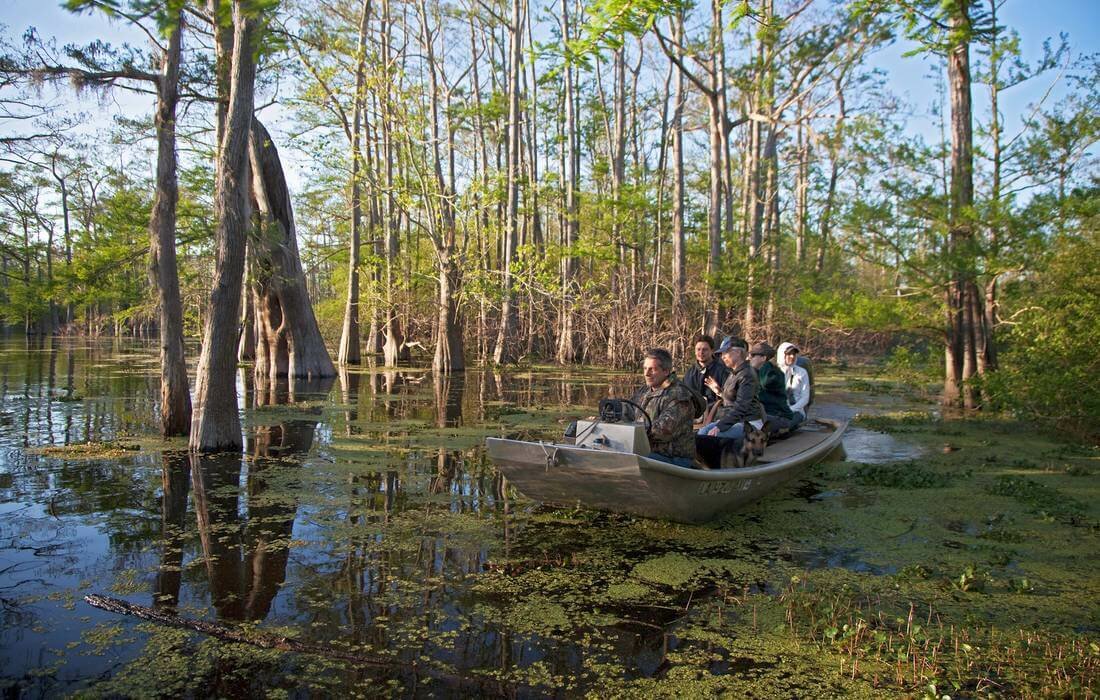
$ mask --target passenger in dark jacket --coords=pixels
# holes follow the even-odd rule
[[[774,350],[766,341],[754,345],[749,351],[750,356],[749,361],[757,373],[760,385],[760,401],[766,413],[770,433],[774,434],[788,431],[794,426],[793,415],[789,406],[784,373],[769,360],[774,354]]]
[[[650,458],[688,467],[692,466],[695,455],[693,418],[706,408],[702,398],[671,375],[672,365],[671,355],[663,349],[652,349],[646,352],[643,369],[646,384],[634,394],[632,401],[643,409],[651,420],[648,434],[651,450]],[[641,418],[631,406],[627,406],[623,415],[629,420],[636,420]]]
[[[746,349],[743,341],[727,338],[718,349],[723,361],[731,373],[721,388],[723,403],[718,411],[717,420],[702,427],[698,434],[740,440],[743,436],[743,421],[762,419],[764,415],[762,406],[757,398],[758,380],[756,373],[746,359]],[[708,385],[715,387],[708,379]]]
[[[691,364],[684,374],[682,381],[687,386],[703,396],[708,408],[716,402],[721,400],[721,388],[731,372],[723,363],[720,355],[716,355],[714,351],[715,347],[714,339],[710,336],[705,334],[697,334],[693,340],[693,347],[696,361]],[[717,392],[704,382],[709,377],[713,378],[719,388]]]

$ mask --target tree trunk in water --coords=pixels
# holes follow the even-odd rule
[[[503,297],[499,330],[493,359],[496,364],[510,363],[514,359],[511,347],[517,323],[516,312],[513,296],[511,264],[516,251],[518,220],[520,133],[521,128],[519,98],[523,29],[521,21],[521,0],[512,0],[511,37],[509,64],[509,87],[508,152],[507,181],[507,209],[505,216],[504,254],[501,261],[503,277]]]
[[[370,0],[364,0],[360,20],[356,51],[357,55],[355,89],[351,130],[351,148],[352,168],[349,192],[352,218],[352,227],[349,251],[348,284],[344,316],[338,354],[339,366],[357,365],[361,362],[360,345],[360,279],[359,275],[362,208],[360,173],[362,162],[361,135],[360,128],[363,120],[365,96],[364,92],[367,24],[369,16]]]
[[[163,60],[163,69],[158,81],[158,100],[155,120],[158,146],[156,190],[150,225],[150,276],[158,296],[161,361],[161,431],[164,436],[186,435],[190,431],[192,415],[183,339],[183,315],[176,258],[175,230],[178,192],[175,126],[179,74],[182,46],[182,15],[176,15],[175,22]]]
[[[278,152],[261,122],[253,118],[249,153],[252,168],[253,190],[259,225],[252,239],[253,263],[253,294],[257,336],[256,376],[272,378],[281,376],[315,378],[336,376],[335,369],[322,339],[307,291],[296,240],[296,233],[290,198]]]
[[[440,150],[442,140],[439,131],[441,94],[435,50],[435,42],[425,0],[420,0],[418,6],[421,22],[421,35],[430,75],[431,153],[432,167],[439,204],[438,214],[429,228],[431,238],[435,249],[439,284],[439,306],[435,330],[436,342],[432,368],[436,375],[465,370],[463,339],[459,316],[458,293],[461,283],[461,273],[455,257],[457,234],[454,208],[455,176],[455,148],[454,131],[450,118],[449,100],[443,115],[447,133],[447,176],[444,175],[443,160]]]
[[[992,169],[991,178],[991,198],[993,211],[987,248],[989,256],[992,260],[994,269],[988,270],[989,278],[985,285],[985,300],[982,323],[984,333],[980,354],[983,371],[996,371],[998,367],[995,332],[997,322],[998,271],[1001,221],[1002,205],[1002,173],[1004,157],[1002,151],[1002,128],[999,109],[1000,71],[1004,55],[1000,40],[1000,29],[997,23],[997,3],[992,3],[990,7],[990,19],[995,32],[990,47],[990,132]]]
[[[977,374],[974,322],[985,317],[978,307],[982,300],[977,296],[972,263],[974,254],[972,220],[973,190],[972,119],[971,84],[969,53],[971,26],[969,14],[969,0],[962,0],[951,10],[950,25],[955,41],[947,55],[951,116],[951,173],[949,227],[949,252],[954,270],[949,297],[949,313],[952,324],[950,331],[955,367],[946,372],[944,401],[950,395],[957,396],[959,387],[949,387],[948,382],[952,377],[961,382],[963,406],[969,409],[977,407],[980,401],[977,389],[970,380]]]
[[[380,298],[381,274],[379,265],[375,261],[369,268],[367,277],[371,292],[368,307],[367,331],[364,339],[366,354],[376,357],[382,352],[383,344],[380,315]],[[373,92],[375,114],[379,116],[372,133],[366,144],[369,159],[373,161],[374,167],[367,166],[369,171],[380,173],[384,183],[388,182],[386,178],[389,170],[385,162],[387,139],[386,117],[383,111],[384,103],[384,94],[381,90]],[[388,227],[388,192],[378,187],[372,187],[370,199],[371,206],[370,233],[375,260],[381,260],[386,252],[383,243]]]
[[[349,244],[348,280],[344,315],[338,353],[339,366],[358,365],[361,361],[360,349],[359,290],[359,260],[361,209],[358,179],[359,175],[358,156],[353,154],[351,197],[352,229]]]
[[[984,374],[986,370],[984,349],[986,345],[985,316],[982,306],[983,297],[976,283],[971,281],[968,294],[970,321],[972,327],[973,343],[972,361],[976,374]]]
[[[216,265],[197,374],[190,446],[193,451],[212,452],[226,450],[239,450],[243,447],[236,389],[236,354],[241,292],[245,254],[245,242],[250,222],[248,192],[248,146],[251,130],[255,80],[254,43],[256,20],[248,16],[240,0],[235,0],[232,7],[233,27],[233,47],[230,68],[229,100],[224,129],[217,158],[215,208]]]
[[[383,0],[383,13],[381,25],[381,62],[388,70],[386,86],[382,91],[383,99],[381,122],[383,130],[384,172],[384,184],[386,203],[384,217],[385,225],[383,284],[383,307],[380,313],[380,329],[384,362],[388,366],[396,366],[403,358],[403,337],[397,312],[395,295],[397,280],[395,269],[398,259],[401,218],[395,198],[395,184],[396,150],[394,144],[395,135],[393,126],[397,112],[392,105],[393,96],[389,91],[392,81],[398,80],[396,73],[399,69],[390,65],[393,58],[390,34],[395,23],[391,17],[391,5],[389,0]]]
[[[58,152],[55,152],[51,159],[51,172],[58,183],[62,218],[63,234],[63,242],[65,257],[65,267],[67,275],[72,273],[72,236],[68,184],[67,180],[72,174],[63,175],[58,172],[57,165]],[[67,328],[71,324],[73,317],[73,305],[71,301],[66,303],[63,317],[58,321]],[[178,67],[175,76],[178,82]],[[158,86],[158,96],[161,94]]]
[[[961,364],[959,360],[961,354],[955,345],[954,334],[948,334],[945,343],[945,377],[943,393],[943,404],[953,406],[957,404],[961,395],[960,386]],[[954,321],[949,311],[948,316],[949,323],[953,325]]]
[[[452,253],[446,252],[441,258],[439,276],[439,314],[437,324],[438,337],[433,363],[433,371],[437,373],[465,371],[464,349],[458,304],[458,290],[460,274]]]

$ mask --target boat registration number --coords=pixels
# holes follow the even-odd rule
[[[744,491],[749,489],[752,483],[752,479],[743,479],[735,482],[725,481],[720,481],[702,482],[699,486],[699,493],[704,495],[715,494],[728,494],[737,491]]]

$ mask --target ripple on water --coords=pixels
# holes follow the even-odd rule
[[[862,559],[860,550],[853,548],[823,548],[809,551],[793,552],[791,558],[794,563],[808,570],[832,568],[842,568],[857,573],[865,573],[877,576],[897,574],[897,567],[892,565],[880,565],[869,562]]]
[[[922,455],[922,449],[917,445],[903,442],[888,434],[876,432],[856,426],[849,425],[843,437],[843,447],[848,460],[864,463],[883,463],[916,459]]]

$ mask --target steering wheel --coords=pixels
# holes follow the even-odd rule
[[[643,407],[627,399],[622,399],[623,403],[629,404],[639,411],[644,419],[645,426],[645,430],[647,437],[650,435],[652,428],[652,418]]]

